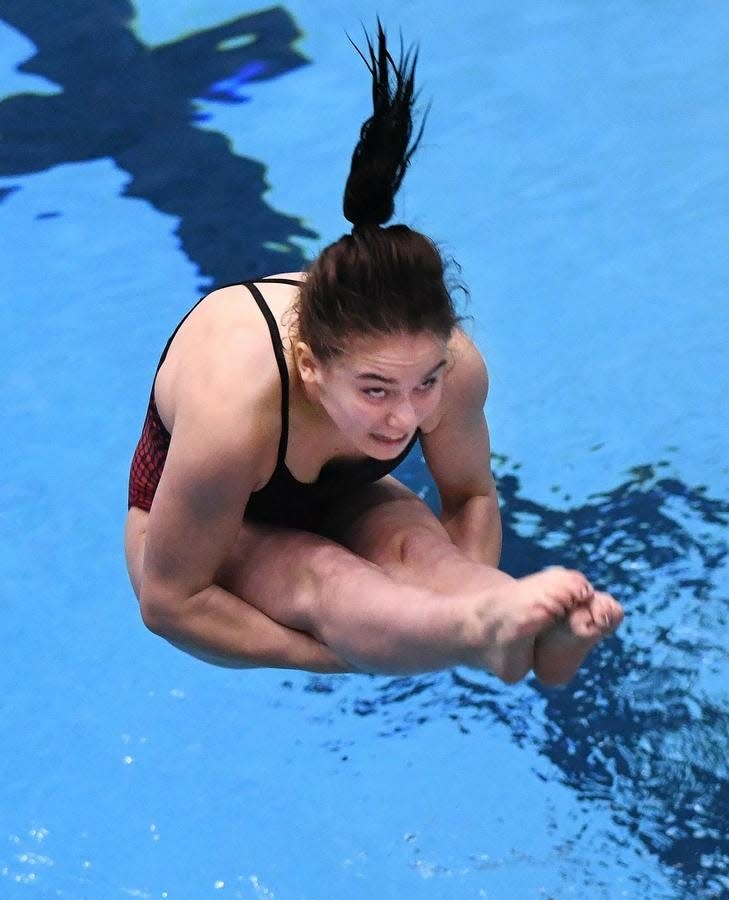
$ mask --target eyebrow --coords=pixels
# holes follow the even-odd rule
[[[398,383],[397,379],[389,378],[377,373],[368,373],[357,374],[356,379],[359,380],[373,380],[384,384],[395,385]],[[421,381],[425,381],[432,377],[442,368],[446,365],[446,359],[443,359],[427,373]]]

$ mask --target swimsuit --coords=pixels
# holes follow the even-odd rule
[[[303,483],[296,480],[285,464],[288,436],[289,375],[280,334],[274,316],[254,282],[245,282],[244,286],[249,290],[267,323],[281,379],[281,430],[276,467],[269,481],[260,490],[251,492],[243,518],[276,525],[315,531],[316,525],[331,503],[340,503],[360,487],[384,477],[404,460],[420,435],[417,430],[406,447],[395,459],[382,461],[369,457],[358,460],[332,460],[324,465],[317,480],[312,483]],[[141,436],[131,464],[128,506],[149,511],[162,473],[171,437],[161,420],[154,401],[154,380]],[[175,335],[192,310],[191,309],[178,325],[164,348],[155,375],[163,364]],[[270,278],[260,282],[299,285],[298,281]]]

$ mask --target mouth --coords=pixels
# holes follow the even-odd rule
[[[382,435],[372,433],[371,436],[374,440],[386,446],[396,446],[402,444],[407,440],[408,436],[407,434],[392,438]]]

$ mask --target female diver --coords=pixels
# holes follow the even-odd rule
[[[428,238],[402,224],[383,227],[392,216],[395,195],[423,130],[413,140],[415,54],[392,60],[380,25],[376,48],[368,41],[374,108],[356,147],[344,196],[344,214],[354,229],[324,250],[305,273],[290,273],[214,290],[189,312],[170,339],[158,367],[141,436],[132,465],[125,542],[129,573],[146,626],[186,651],[219,665],[287,667],[323,672],[411,673],[461,665],[487,669],[511,684],[531,671],[553,685],[570,679],[591,647],[620,624],[623,609],[610,595],[595,591],[582,574],[557,567],[517,580],[498,570],[502,534],[484,408],[488,385],[485,364],[474,345],[459,327],[438,250]],[[441,498],[440,517],[390,474],[418,440]]]

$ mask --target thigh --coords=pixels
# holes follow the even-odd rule
[[[427,504],[412,491],[392,476],[387,477],[365,486],[324,517],[320,529],[321,533],[343,545],[359,556],[377,565],[398,580],[412,581],[408,574],[407,547],[416,542],[421,549],[425,546],[435,549],[446,544],[452,548],[450,537],[439,520]]]
[[[392,476],[387,476],[347,496],[346,500],[325,512],[316,533],[343,546],[357,556],[391,572],[402,563],[404,546],[409,540],[418,539],[425,542],[450,543],[449,536],[430,508],[412,491]],[[251,553],[258,542],[265,538],[270,563],[283,563],[276,551],[274,536],[277,529],[256,526],[244,521],[237,541],[219,571],[217,582],[242,597],[247,560],[259,554]],[[148,512],[133,507],[129,510],[125,530],[125,551],[130,580],[138,598],[141,585]],[[282,533],[291,541],[291,533],[284,529]],[[282,542],[284,552],[290,548],[290,543]]]
[[[329,580],[358,586],[375,573],[376,594],[383,594],[396,584],[376,566],[322,534],[243,520],[234,543],[223,556],[213,583],[284,626],[314,633],[322,588]],[[129,511],[125,532],[125,546],[129,576],[138,599],[143,588],[144,550],[147,536],[148,512],[134,508]]]

